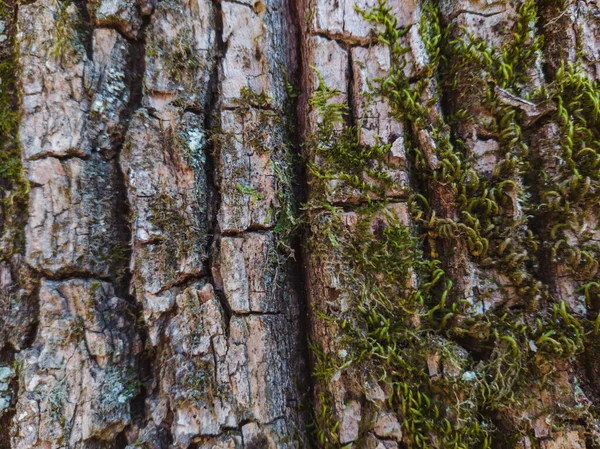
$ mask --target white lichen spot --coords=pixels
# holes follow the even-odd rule
[[[474,381],[477,377],[476,373],[472,371],[467,371],[462,374],[461,378],[463,381],[470,382]]]
[[[191,151],[194,152],[200,151],[204,144],[204,134],[201,130],[197,129],[191,129],[188,133],[188,146]]]

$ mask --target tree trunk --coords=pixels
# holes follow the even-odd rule
[[[600,202],[600,4],[583,0],[490,2],[461,0],[89,0],[0,0],[0,341],[0,449],[337,448],[575,449],[600,447]]]

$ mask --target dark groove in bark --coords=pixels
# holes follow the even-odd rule
[[[464,245],[455,245],[456,242],[442,241],[442,245],[437,245],[436,250],[439,254],[438,259],[443,263],[443,268],[454,283],[451,298],[462,300],[461,281],[464,277],[465,269],[464,263],[460,266],[454,266],[455,260],[473,262]],[[418,182],[419,186],[415,190],[419,193],[425,193],[434,210],[442,218],[453,218],[456,210],[455,196],[447,186],[439,184],[430,184],[427,178],[422,176]],[[453,102],[454,98],[459,96],[460,92],[458,89],[454,91],[444,83],[450,68],[445,66],[445,59],[441,57],[440,64],[432,76],[433,81],[438,85],[440,112],[444,123],[446,117],[451,117],[453,113],[453,107],[457,107]],[[457,130],[452,126],[448,125],[448,131],[453,148],[458,148]],[[446,22],[443,17],[439,17],[442,29],[453,26],[451,22],[460,14],[460,11],[449,16],[450,21]],[[410,129],[409,133],[415,146],[419,146],[416,130],[410,125],[404,129]],[[458,343],[471,353],[473,349],[464,341]],[[419,178],[418,170],[414,170],[414,177],[410,177],[412,182]],[[463,253],[456,255],[456,250]],[[457,274],[457,268],[462,270]],[[433,248],[425,248],[429,251]],[[446,207],[446,202],[450,207]]]
[[[293,143],[293,173],[296,181],[293,186],[293,194],[296,210],[300,211],[302,204],[306,203],[308,196],[307,167],[304,163],[304,158],[302,154],[303,137],[306,131],[302,108],[299,102],[303,100],[301,93],[303,82],[307,69],[303,56],[303,42],[302,0],[292,0],[290,4],[290,28],[296,37],[291,41],[295,44],[295,60],[299,62],[294,66],[295,70],[291,77],[294,86],[299,89],[300,95],[289,103],[288,137]],[[299,337],[298,347],[302,361],[302,367],[305,373],[298,373],[299,390],[301,395],[300,400],[301,414],[304,421],[300,423],[305,426],[308,420],[314,393],[309,343],[310,320],[307,282],[308,272],[303,245],[306,240],[307,230],[303,225],[292,237],[291,246],[293,253],[296,257],[293,262],[293,270],[289,270],[292,289],[296,292],[298,304],[298,321]],[[304,438],[307,437],[305,428],[303,428]]]
[[[528,221],[528,225],[532,232],[540,238],[540,246],[536,255],[539,262],[535,275],[539,279],[549,288],[551,294],[556,295],[556,276],[555,269],[556,265],[553,261],[549,248],[544,247],[544,242],[548,240],[547,229],[547,223],[543,222],[539,217],[531,217]],[[539,7],[539,18],[536,29],[536,32],[543,36],[545,40],[542,50],[545,59],[544,70],[544,77],[543,81],[546,85],[554,78],[555,70],[553,52],[549,48],[549,44],[553,39],[544,33],[547,23],[547,18],[545,13],[549,13],[551,6],[541,1]],[[533,204],[539,204],[541,201],[540,191],[537,187],[540,174],[544,169],[542,157],[534,151],[541,148],[543,144],[538,143],[537,145],[530,141],[531,150],[530,155],[531,169],[529,175],[525,181],[525,188],[530,193]],[[536,132],[539,132],[548,121],[545,120],[536,126],[527,130],[527,138],[535,137]]]
[[[145,16],[143,20],[139,40],[127,40],[130,49],[126,66],[125,82],[129,90],[129,101],[121,119],[128,123],[127,127],[119,144],[115,161],[116,175],[115,184],[117,195],[117,231],[124,253],[123,261],[117,261],[117,270],[115,282],[115,290],[117,294],[128,302],[132,315],[136,317],[136,323],[143,322],[143,308],[130,293],[129,287],[132,281],[132,275],[130,268],[132,253],[131,208],[128,200],[126,180],[119,159],[132,117],[141,106],[143,98],[143,82],[145,70],[145,31],[150,23],[151,16]],[[131,399],[131,414],[133,424],[143,423],[146,413],[145,406],[146,390],[145,385],[152,382],[152,356],[148,349],[148,332],[146,326],[138,326],[137,332],[141,340],[142,350],[136,362],[136,372],[141,385],[139,393]],[[126,429],[117,438],[116,445],[117,449],[123,449],[128,445],[124,433]]]
[[[219,234],[220,237],[243,237],[248,234],[257,234],[268,235],[274,229],[271,227],[249,226],[244,231],[230,230],[224,231]]]
[[[72,159],[89,160],[91,159],[91,156],[89,155],[78,153],[74,151],[70,151],[66,154],[62,155],[57,155],[50,152],[43,152],[32,156],[26,159],[29,161],[34,161],[43,159],[50,158],[56,159],[60,161],[67,161]],[[36,184],[31,183],[32,186],[36,186]]]
[[[217,146],[211,134],[221,128],[221,118],[219,113],[221,92],[219,81],[219,77],[222,70],[222,62],[227,49],[227,44],[223,40],[223,14],[220,0],[212,0],[216,37],[216,52],[214,56],[213,67],[209,80],[207,100],[204,113],[204,129],[209,138],[205,149],[206,161],[205,168],[208,196],[208,214],[210,226],[207,246],[209,254],[205,270],[213,287],[215,295],[221,305],[224,314],[226,337],[229,337],[230,322],[232,315],[232,311],[218,282],[215,281],[213,270],[218,270],[216,257],[218,258],[221,235],[218,222],[218,213],[221,202],[220,188],[217,178]]]
[[[88,0],[74,0],[74,3],[81,17],[81,26],[76,30],[73,31],[80,34],[85,51],[88,59],[93,60],[93,26],[91,17],[88,10]]]
[[[311,37],[308,29],[309,23],[306,16],[309,13],[309,0],[294,0],[291,2],[294,20],[298,25],[296,30],[298,43],[297,53],[298,65],[297,81],[300,91],[295,111],[297,120],[297,126],[295,130],[297,157],[299,162],[298,179],[296,198],[300,205],[305,204],[309,200],[310,185],[308,181],[309,171],[306,161],[307,156],[303,149],[304,144],[308,141],[309,135],[308,123],[309,101],[308,92],[309,78],[313,72],[308,63],[307,47],[308,41]],[[299,255],[297,281],[301,295],[299,323],[307,371],[305,397],[302,405],[306,406],[305,419],[308,426],[314,418],[314,406],[316,399],[315,393],[317,385],[316,379],[313,375],[315,362],[310,346],[311,336],[314,316],[310,296],[310,257],[308,243],[310,236],[310,230],[307,223],[303,223],[296,236],[297,254]],[[305,436],[308,447],[319,447],[314,434],[305,428]]]
[[[315,35],[337,43],[346,48],[356,48],[360,47],[365,48],[369,48],[373,45],[377,44],[377,40],[371,37],[363,38],[359,38],[346,35],[342,33],[336,33],[330,32],[323,30],[317,30],[313,33]]]

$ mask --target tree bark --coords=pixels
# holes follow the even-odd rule
[[[345,0],[33,0],[0,0],[0,449],[81,449],[448,448],[600,448],[600,279],[599,191],[600,187],[600,6],[591,1]]]

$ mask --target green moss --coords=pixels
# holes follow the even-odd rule
[[[240,90],[240,98],[235,99],[234,103],[239,107],[245,110],[248,110],[252,108],[257,109],[273,109],[272,100],[264,91],[264,90],[259,93],[256,92],[247,86],[243,86]],[[273,114],[272,118],[275,118],[277,115]]]
[[[17,80],[18,69],[15,20],[16,8],[12,3],[8,2],[0,4],[0,19],[7,25],[4,33],[8,38],[1,44],[0,53],[0,197],[0,230],[2,238],[0,242],[0,260],[8,260],[13,253],[22,251],[24,244],[24,236],[23,231],[25,222],[29,184],[25,178],[21,161],[21,149],[19,139],[19,115],[18,108],[20,99],[18,95]]]
[[[256,189],[238,184],[236,186],[236,190],[245,195],[249,195],[252,199],[251,203],[253,207],[254,206],[255,206],[257,202],[263,199],[264,199],[264,194],[260,193]]]
[[[51,54],[61,62],[65,62],[70,59],[78,59],[86,53],[86,47],[91,35],[90,27],[86,25],[80,11],[74,2],[67,0],[55,0],[54,3],[54,34],[54,43]]]
[[[556,103],[555,121],[560,129],[554,143],[560,145],[562,163],[551,172],[540,170],[535,180],[541,184],[539,204],[531,210],[542,221],[547,223],[545,248],[550,251],[552,258],[559,261],[569,267],[572,274],[583,280],[591,280],[598,269],[598,244],[593,241],[593,229],[586,230],[586,221],[596,220],[600,212],[597,202],[597,193],[600,186],[600,173],[597,168],[600,163],[600,135],[597,130],[600,116],[600,87],[597,82],[591,81],[582,69],[573,64],[563,64],[557,72],[555,81],[541,97]]]
[[[385,169],[392,167],[387,161],[387,157],[390,152],[391,145],[379,144],[369,147],[360,144],[358,134],[356,129],[347,125],[350,108],[346,105],[332,100],[341,93],[326,86],[318,73],[319,86],[308,103],[320,117],[316,131],[308,140],[309,157],[308,168],[313,179],[312,189],[317,190],[320,197],[329,198],[337,192],[347,186],[362,192],[380,197],[384,196],[386,188],[392,185],[392,179]]]
[[[409,198],[415,229],[404,226],[385,213],[387,202],[367,199],[374,186],[359,181],[372,149],[362,147],[346,125],[346,107],[335,103],[335,92],[321,85],[310,102],[319,115],[317,138],[309,139],[310,158],[326,162],[308,165],[318,184],[323,180],[346,180],[348,172],[357,176],[352,184],[366,199],[366,205],[354,209],[359,221],[350,228],[342,222],[342,209],[331,204],[326,187],[317,186],[309,210],[311,250],[328,261],[336,275],[345,306],[342,311],[323,302],[314,315],[335,332],[344,356],[313,345],[316,378],[322,391],[315,413],[315,431],[320,447],[341,447],[337,438],[337,425],[327,388],[333,377],[345,376],[387,385],[389,407],[399,412],[410,447],[511,447],[524,435],[534,435],[527,420],[516,422],[507,430],[498,418],[538,407],[541,391],[560,395],[555,378],[557,360],[570,362],[588,348],[597,347],[600,318],[587,319],[575,315],[540,278],[539,267],[546,247],[554,248],[553,259],[562,259],[583,279],[582,292],[589,304],[597,300],[595,244],[580,239],[587,209],[596,214],[595,194],[597,122],[600,110],[599,89],[575,66],[565,67],[545,90],[530,89],[529,68],[538,64],[543,39],[535,36],[536,2],[528,0],[521,4],[511,37],[502,49],[489,48],[484,42],[466,33],[452,41],[450,30],[441,27],[434,3],[424,2],[419,30],[430,59],[424,71],[409,79],[405,74],[407,48],[401,42],[408,29],[402,29],[383,0],[372,11],[362,11],[366,19],[380,26],[379,42],[387,46],[392,56],[390,75],[373,81],[373,97],[384,97],[414,136],[408,139],[414,182],[424,189]],[[490,287],[505,296],[505,305],[483,312],[474,311],[470,300],[454,289],[438,254],[458,245],[464,246],[478,269],[504,276],[503,282],[490,279]],[[557,173],[544,172],[530,149],[532,120],[522,109],[505,101],[501,94],[530,100],[541,106],[553,101],[557,108],[545,107],[546,119],[560,124],[562,156]],[[485,177],[477,173],[467,144],[461,138],[461,126],[470,120],[498,139],[501,158],[494,171]],[[554,411],[555,422],[565,424],[593,419],[591,408],[564,411],[558,405]],[[429,376],[428,358],[433,353],[458,370],[458,375]],[[460,107],[469,103],[466,95],[479,95],[491,117],[486,123]],[[428,133],[439,165],[432,164],[416,134]],[[434,107],[443,93],[451,92],[445,118]],[[440,191],[457,216],[450,218],[438,210]],[[526,189],[531,181],[542,190],[542,202],[529,199]],[[572,242],[576,230],[578,243]],[[462,346],[470,351],[456,351]]]
[[[194,76],[196,72],[204,70],[206,65],[201,59],[195,46],[195,41],[191,30],[187,28],[177,35],[173,41],[167,45],[166,41],[162,41],[157,45],[151,46],[151,54],[156,52],[156,48],[167,48],[170,50],[165,53],[165,63],[173,80],[180,83],[190,76]]]
[[[100,288],[102,288],[102,283],[98,281],[92,281],[90,284],[90,294],[91,298],[95,299],[98,291],[99,291]]]

